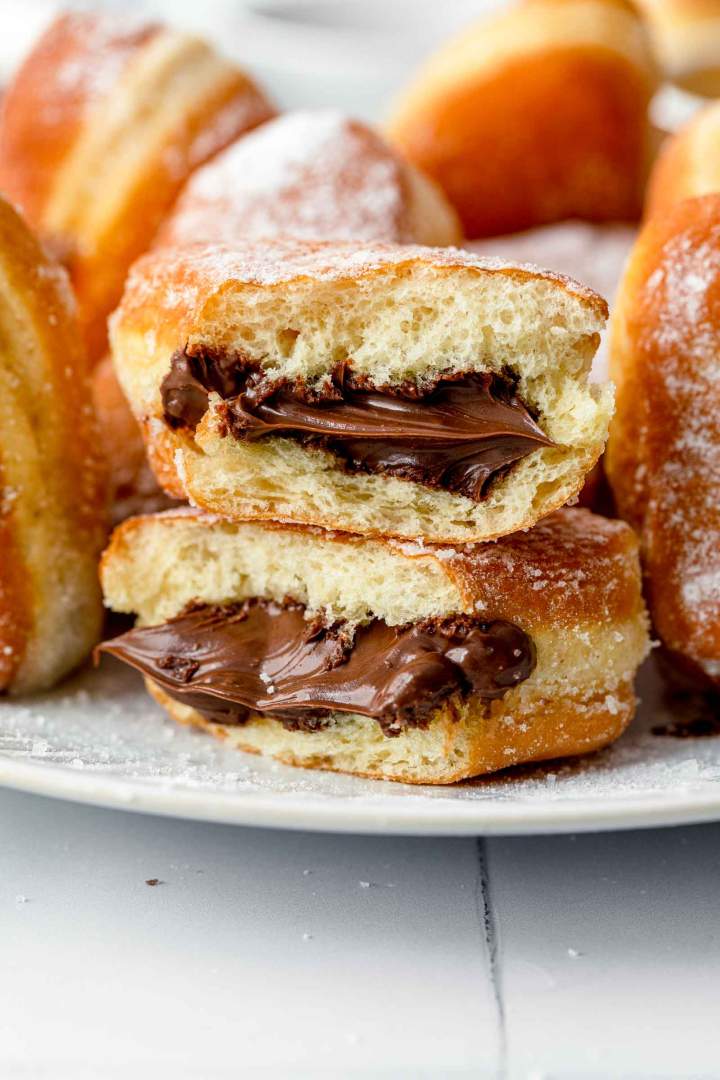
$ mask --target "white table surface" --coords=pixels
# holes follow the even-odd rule
[[[680,1078],[720,1076],[720,929],[720,826],[595,836],[494,840],[426,840],[293,834],[191,823],[101,810],[0,790],[0,1077],[119,1080],[251,1077],[341,1077]]]

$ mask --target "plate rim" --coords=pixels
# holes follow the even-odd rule
[[[81,771],[63,766],[24,761],[0,754],[0,786],[19,791],[114,810],[227,825],[325,833],[401,836],[494,836],[566,834],[680,826],[720,820],[720,783],[707,780],[708,792],[626,796],[602,804],[601,797],[556,800],[540,804],[506,801],[496,798],[443,804],[426,796],[406,801],[398,795],[391,808],[375,805],[372,797],[362,795],[337,797],[295,792],[250,792],[239,798],[234,792],[185,788],[105,775],[95,770]]]

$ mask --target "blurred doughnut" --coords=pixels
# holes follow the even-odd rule
[[[24,212],[26,218],[68,268],[78,298],[80,322],[93,361],[102,358],[106,342],[106,318],[119,299],[129,264],[150,245],[154,233],[191,171],[244,132],[272,115],[272,107],[246,74],[199,39],[159,25],[97,12],[76,12],[60,16],[43,35],[20,68],[4,96],[0,118],[0,190]]]
[[[720,103],[714,103],[705,107],[665,143],[653,168],[648,185],[645,215],[649,218],[663,218],[675,203],[684,199],[720,191]]]
[[[432,56],[397,104],[387,127],[391,139],[410,160],[440,184],[460,215],[469,238],[507,233],[573,217],[596,222],[638,218],[653,140],[648,120],[648,105],[656,85],[656,71],[644,25],[633,7],[622,0],[528,0],[469,28]]]

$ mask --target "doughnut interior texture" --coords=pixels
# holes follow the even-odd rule
[[[320,525],[364,534],[463,542],[490,539],[530,525],[577,494],[603,448],[612,404],[612,388],[590,384],[588,377],[607,311],[604,301],[585,287],[549,272],[480,258],[451,249],[278,241],[234,246],[202,246],[156,252],[140,261],[131,274],[111,331],[114,364],[130,405],[144,429],[153,468],[166,491],[224,516]],[[378,388],[410,384],[421,389],[439,378],[465,373],[484,373],[509,378],[551,445],[535,450],[496,480],[482,501],[394,476],[347,472],[329,451],[276,435],[250,442],[224,434],[217,394],[195,430],[173,429],[165,422],[161,389],[176,352],[195,348],[256,363],[262,376],[322,390],[340,363]]]
[[[290,731],[269,715],[253,714],[244,724],[215,724],[150,681],[149,690],[176,720],[205,728],[238,749],[269,755],[285,763],[415,783],[446,783],[524,762],[589,752],[608,744],[623,731],[635,711],[634,674],[648,647],[635,536],[624,523],[608,521],[581,510],[565,510],[550,516],[532,530],[489,544],[460,549],[365,539],[308,528],[230,522],[187,509],[131,520],[116,530],[103,561],[102,577],[106,601],[115,610],[137,614],[140,625],[156,625],[178,614],[191,601],[220,605],[255,597],[302,603],[309,614],[359,623],[375,617],[395,626],[430,617],[466,613],[484,620],[507,619],[531,636],[538,660],[531,676],[497,700],[450,699],[437,708],[425,729],[410,728],[389,739],[371,718],[345,713],[335,713],[330,726],[318,731]]]

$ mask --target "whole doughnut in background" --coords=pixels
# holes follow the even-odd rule
[[[692,92],[710,97],[720,94],[720,7],[716,0],[636,0],[648,22],[655,51],[666,78]]]
[[[0,691],[23,693],[48,688],[79,664],[97,641],[103,620],[98,577],[98,558],[106,536],[106,490],[89,387],[89,372],[66,271],[47,256],[16,211],[0,198],[0,492]]]
[[[231,244],[265,237],[288,236],[300,239],[374,241],[444,246],[462,242],[462,233],[457,215],[438,186],[410,164],[371,127],[334,108],[287,112],[238,140],[193,174],[158,234],[157,245],[177,245],[198,240]]]
[[[703,682],[720,686],[720,316],[720,195],[709,195],[677,203],[662,219],[650,221],[641,232],[626,269],[612,321],[611,344],[611,374],[617,385],[617,402],[605,463],[618,510],[639,532],[649,604],[657,633],[668,651]]]
[[[644,187],[655,141],[648,119],[648,106],[658,83],[646,27],[634,8],[622,0],[527,0],[468,28],[432,56],[396,104],[387,126],[389,136],[412,162],[438,181],[460,215],[468,238],[508,233],[570,218],[596,222],[632,220],[640,216]]]

